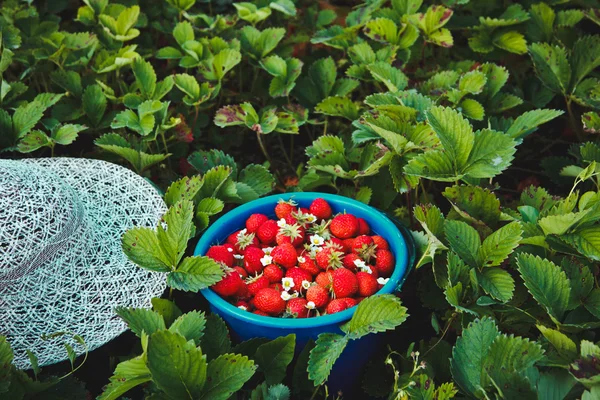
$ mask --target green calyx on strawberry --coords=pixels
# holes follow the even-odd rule
[[[316,259],[317,265],[323,269],[335,269],[339,268],[343,266],[343,261],[344,253],[338,250],[337,245],[329,246],[325,245],[316,255]]]
[[[321,237],[326,240],[328,240],[331,238],[331,234],[329,230],[329,226],[331,222],[330,220],[322,220],[318,223],[316,223],[311,226],[307,231],[311,234],[315,234]]]
[[[280,199],[275,207],[275,213],[278,219],[286,218],[287,216],[292,215],[290,214],[296,210],[297,203],[292,200],[291,199],[287,201]]]
[[[279,229],[279,231],[276,236],[276,240],[277,244],[290,243],[295,247],[301,245],[305,238],[305,229],[301,226],[296,223],[294,224],[287,224]]]

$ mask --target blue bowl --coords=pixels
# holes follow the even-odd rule
[[[268,196],[239,206],[222,216],[211,225],[201,237],[195,249],[194,255],[205,255],[209,247],[217,243],[224,243],[229,235],[243,227],[243,223],[251,214],[261,213],[274,218],[274,208],[280,198],[286,200],[292,199],[301,207],[307,208],[315,198],[324,198],[330,205],[334,214],[346,211],[367,221],[373,234],[379,235],[386,239],[396,261],[395,269],[387,284],[380,289],[379,294],[392,293],[400,289],[407,275],[412,263],[411,239],[404,228],[404,237],[397,225],[381,212],[363,203],[346,197],[324,193],[302,192]],[[208,288],[201,291],[209,303],[211,311],[219,315],[230,326],[232,335],[240,341],[260,337],[272,339],[294,333],[296,337],[296,348],[299,352],[309,340],[316,340],[319,334],[328,332],[342,334],[340,325],[350,320],[357,306],[338,313],[312,318],[292,319],[261,316],[239,309]],[[369,335],[358,340],[351,341],[342,355],[335,364],[328,382],[330,389],[343,391],[348,393],[356,382],[362,368],[377,347],[378,335]]]

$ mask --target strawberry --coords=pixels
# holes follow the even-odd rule
[[[291,214],[290,214],[283,218],[285,220],[286,224],[290,225],[298,222],[296,218],[294,216],[292,212]]]
[[[256,237],[254,233],[248,233],[246,228],[241,230],[237,231],[228,236],[227,243],[231,244],[237,252],[242,252],[247,247],[251,245],[258,247],[260,241]]]
[[[347,253],[351,252],[354,244],[354,238],[350,238],[342,240],[343,250],[346,254]]]
[[[224,246],[229,251],[234,254],[237,252],[235,246],[229,243],[225,243],[221,246]]]
[[[262,316],[269,316],[269,314],[264,312],[260,310],[256,310],[252,312],[254,313],[252,314],[254,314]]]
[[[279,283],[272,283],[269,287],[274,289],[278,291],[280,293],[284,290],[282,285],[281,282],[277,282]]]
[[[335,237],[331,237],[330,240],[325,243],[326,246],[335,248],[337,250],[344,251],[345,246],[343,241]]]
[[[291,278],[294,282],[294,290],[299,292],[302,288],[303,281],[312,282],[312,275],[307,271],[298,267],[294,267],[287,270],[286,274],[286,278]]]
[[[358,282],[356,277],[353,272],[344,268],[340,268],[333,271],[332,276],[332,289],[334,294],[336,298],[340,298],[353,296],[358,290]]]
[[[330,247],[331,248],[324,248],[319,252],[317,253],[315,258],[318,266],[322,269],[334,268],[338,268],[342,266],[342,261],[343,253]]]
[[[358,235],[369,235],[370,231],[370,228],[368,224],[365,220],[361,218],[357,218],[358,224]]]
[[[297,318],[306,318],[308,315],[308,310],[306,306],[307,304],[307,300],[303,298],[293,298],[288,301],[286,309],[289,314]]]
[[[246,279],[248,276],[248,274],[246,270],[240,266],[237,266],[233,268],[236,272],[238,272],[240,276],[242,279]]]
[[[261,260],[265,255],[264,251],[257,247],[252,246],[247,248],[244,252],[244,267],[249,274],[253,275],[261,272],[264,268]]]
[[[220,281],[211,286],[212,289],[222,297],[228,297],[233,296],[243,287],[244,283],[240,276],[237,272],[228,272]]]
[[[316,198],[311,204],[309,208],[309,213],[313,214],[316,218],[321,220],[330,218],[332,214],[332,210],[329,204],[325,200],[321,198]]]
[[[378,272],[380,277],[386,278],[390,276],[393,272],[395,264],[395,259],[392,253],[388,250],[381,249],[376,251],[376,262],[375,266]]]
[[[318,285],[313,285],[307,290],[306,295],[306,301],[312,301],[315,305],[315,307],[320,308],[325,306],[330,300],[328,290]]]
[[[315,277],[315,282],[320,286],[326,289],[332,288],[331,287],[333,278],[332,276],[332,272],[330,271],[326,271],[318,274],[316,278]]]
[[[360,235],[354,239],[352,250],[352,252],[359,255],[363,259],[368,262],[369,262],[371,258],[375,256],[376,246],[373,241],[371,237],[366,235]]]
[[[344,298],[340,300],[344,300],[347,306],[347,308],[350,308],[355,306],[359,303],[358,302],[356,299],[352,298]]]
[[[291,268],[295,266],[297,262],[297,252],[295,248],[292,244],[288,243],[284,243],[275,247],[271,253],[274,262],[282,266],[287,269]]]
[[[305,236],[305,229],[301,226],[296,223],[292,224],[288,224],[280,229],[276,235],[276,241],[278,245],[285,243],[291,243],[295,247],[300,245],[304,242]]]
[[[355,262],[358,261],[356,260],[362,261],[358,255],[353,253],[352,253],[345,255],[342,261],[343,261],[343,266],[348,269],[352,271],[356,271],[357,270],[357,266]]]
[[[283,271],[276,265],[272,264],[270,264],[265,267],[263,271],[263,275],[268,279],[270,283],[276,283],[280,282],[284,275]]]
[[[251,308],[249,303],[243,300],[238,300],[235,304],[236,307],[241,309],[245,311],[247,311]]]
[[[252,277],[246,280],[245,284],[247,285],[249,294],[254,297],[261,289],[269,287],[270,283],[269,279],[263,275],[257,275],[259,276]]]
[[[246,221],[246,229],[251,233],[255,233],[259,228],[262,224],[268,220],[268,219],[267,215],[257,213],[255,214],[250,215]]]
[[[346,302],[345,299],[334,299],[327,305],[326,309],[326,313],[328,314],[332,314],[346,310],[348,307]]]
[[[299,256],[297,260],[298,260],[298,265],[301,269],[305,270],[311,274],[311,276],[316,276],[320,271],[320,270],[312,259],[307,255],[305,256]]]
[[[275,243],[275,239],[278,232],[279,228],[276,221],[272,220],[267,220],[259,227],[256,233],[257,237],[263,244],[270,245]]]
[[[290,215],[296,208],[296,203],[292,200],[285,201],[281,199],[280,199],[277,204],[275,208],[275,213],[278,219],[284,218]]]
[[[234,263],[233,251],[224,246],[220,245],[211,246],[206,253],[206,257],[207,256],[217,262],[222,263],[228,267],[232,267]]]
[[[256,294],[254,298],[254,304],[257,309],[266,313],[270,315],[276,315],[280,314],[284,311],[286,306],[286,302],[281,298],[281,294],[278,290],[267,287],[259,290]]]
[[[248,287],[244,282],[239,288],[235,295],[238,299],[239,300],[247,300],[252,298],[252,296],[248,289]]]
[[[333,218],[329,228],[332,234],[341,239],[346,239],[354,236],[358,230],[358,222],[357,218],[350,214],[339,214]]]
[[[367,297],[372,295],[376,293],[379,289],[379,285],[375,276],[366,272],[360,272],[356,273],[356,277],[358,282],[358,295],[362,297]]]
[[[372,238],[374,243],[377,247],[378,251],[380,249],[389,250],[389,246],[387,242],[383,237],[375,235],[377,236],[375,236],[370,237]]]

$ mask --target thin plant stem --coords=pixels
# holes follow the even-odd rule
[[[451,325],[458,314],[456,313],[455,312],[447,323],[441,336],[436,343],[425,352],[423,356],[424,357],[436,347],[443,339],[447,333]]]
[[[292,166],[291,160],[285,148],[285,146],[282,139],[280,134],[277,134],[278,141],[282,150],[282,152],[286,161],[290,167],[291,168],[293,169],[293,164]]]
[[[576,120],[572,107],[572,100],[569,98],[565,98],[566,102],[567,110],[569,117],[570,122],[573,129],[579,141],[581,142],[585,140],[583,132],[580,129],[579,125]]]

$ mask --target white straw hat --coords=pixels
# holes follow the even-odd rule
[[[151,298],[162,294],[166,286],[164,274],[144,270],[128,260],[121,250],[121,237],[126,230],[134,226],[155,227],[166,210],[166,206],[158,192],[145,180],[128,169],[104,161],[78,158],[47,158],[20,160],[0,160],[0,335],[6,335],[14,350],[16,367],[24,368],[31,367],[26,351],[30,350],[38,357],[39,365],[46,365],[67,359],[66,340],[79,355],[85,349],[67,336],[43,340],[41,336],[63,331],[81,336],[91,351],[116,337],[126,329],[126,325],[114,312],[115,306],[138,307],[150,307]]]

